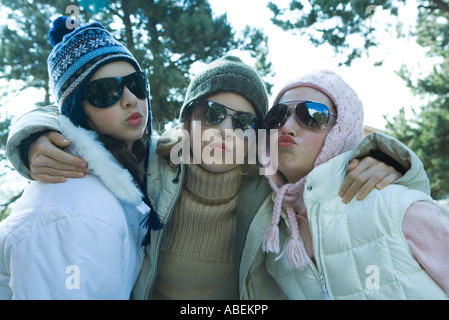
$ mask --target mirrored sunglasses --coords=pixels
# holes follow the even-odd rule
[[[331,112],[327,106],[321,103],[304,100],[298,101],[289,101],[277,104],[270,109],[265,120],[266,129],[278,129],[284,126],[290,116],[290,110],[294,108],[294,113],[297,120],[303,127],[315,131],[322,131],[327,127],[331,115],[337,117],[337,115]],[[296,103],[295,107],[290,107],[287,105],[293,103]]]
[[[194,119],[201,122],[202,125],[207,126],[215,126],[219,124],[228,116],[232,116],[233,128],[236,129],[240,129],[243,131],[250,129],[256,130],[261,127],[262,124],[260,120],[250,113],[237,111],[233,109],[218,103],[212,101],[206,100],[199,100],[197,101],[193,101],[190,105],[193,109]],[[235,112],[235,114],[229,114],[227,110]]]

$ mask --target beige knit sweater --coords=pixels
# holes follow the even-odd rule
[[[235,206],[238,192],[241,181],[241,174],[239,168],[223,173],[211,173],[196,165],[187,165],[185,181],[182,192],[173,212],[169,228],[170,240],[167,249],[161,256],[161,263],[152,299],[238,299],[236,292],[234,257],[235,225]]]

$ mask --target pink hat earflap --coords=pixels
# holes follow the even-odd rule
[[[301,269],[305,267],[308,263],[308,256],[303,244],[301,243],[299,235],[299,228],[297,219],[296,214],[293,209],[288,205],[286,209],[291,231],[291,239],[286,246],[284,251],[276,260],[280,259],[285,252],[290,266],[295,269]]]
[[[287,203],[284,203],[291,231],[291,239],[286,246],[284,250],[275,260],[279,260],[286,252],[288,262],[291,267],[297,269],[301,269],[308,264],[308,256],[303,244],[301,243],[300,238],[299,227],[295,212],[291,205]],[[295,188],[295,185],[291,184],[286,184],[279,189],[273,179],[269,178],[270,185],[277,193],[274,205],[272,221],[271,225],[266,231],[262,247],[263,251],[266,252],[279,253],[279,225],[282,207],[286,193],[291,189]]]
[[[272,221],[265,234],[264,240],[262,246],[263,252],[268,252],[279,253],[279,229],[278,225],[280,220],[280,216],[281,212],[283,199],[287,190],[289,186],[288,183],[279,189],[274,183],[271,179],[269,179],[271,186],[277,193],[276,199],[274,205]]]

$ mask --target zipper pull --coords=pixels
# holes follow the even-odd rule
[[[323,291],[324,300],[331,300],[331,298],[328,291],[326,287],[325,281],[323,276],[320,276],[320,280],[322,285]]]
[[[325,288],[324,287],[323,292],[324,300],[331,300],[330,296],[327,289]]]

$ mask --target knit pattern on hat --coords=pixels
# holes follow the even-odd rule
[[[64,104],[68,97],[75,92],[78,87],[83,87],[89,80],[92,75],[102,66],[113,61],[122,60],[130,62],[137,70],[140,70],[140,66],[128,49],[120,43],[98,22],[92,22],[75,29],[68,29],[66,23],[67,17],[59,17],[54,21],[53,26],[49,33],[50,41],[54,46],[47,60],[49,79],[49,85],[60,109],[62,114],[66,115],[73,121],[73,113],[81,109],[81,97],[77,96],[74,101],[68,104]]]
[[[309,87],[319,90],[330,98],[337,110],[337,121],[327,135],[322,149],[314,163],[314,168],[338,155],[354,148],[361,140],[363,136],[363,106],[355,91],[335,72],[328,70],[317,70],[297,78],[287,83],[280,91],[274,100],[273,105],[276,105],[287,91],[300,87]],[[299,207],[304,207],[303,193],[307,175],[294,184],[286,182],[279,172],[274,175],[268,177],[271,186],[276,193],[276,197],[271,225],[268,229],[265,236],[263,246],[263,251],[279,253],[279,231],[278,226],[283,206],[286,211],[291,231],[291,239],[285,250],[289,262],[292,267],[301,269],[310,262],[304,247],[300,240],[299,228],[296,216]],[[299,202],[302,206],[294,205]]]
[[[197,100],[206,99],[211,96],[223,92],[231,92],[242,96],[248,100],[254,108],[259,119],[263,120],[268,110],[268,96],[264,82],[253,68],[246,64],[239,57],[227,55],[214,61],[201,70],[189,84],[181,111],[181,121],[185,120],[183,117],[186,108],[190,102]]]

